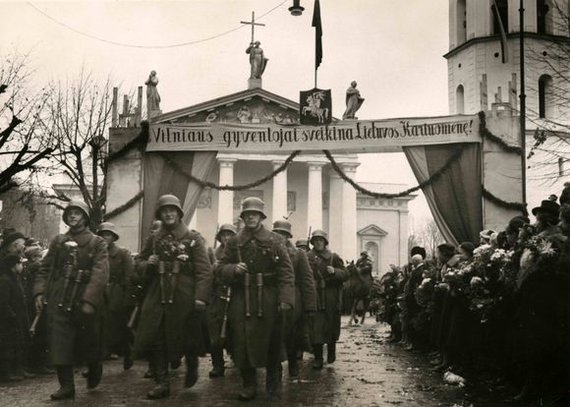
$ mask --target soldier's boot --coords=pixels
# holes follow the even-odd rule
[[[257,395],[257,391],[256,372],[255,368],[244,368],[240,369],[240,373],[242,377],[243,383],[243,387],[238,396],[238,399],[242,401],[248,401],[254,399]]]
[[[186,365],[186,373],[184,385],[187,389],[195,385],[198,379],[198,373],[199,361],[197,355],[188,355],[188,353],[185,357]]]
[[[334,363],[336,359],[336,342],[332,342],[327,344],[327,363],[330,364]]]
[[[156,385],[151,391],[147,393],[147,398],[152,400],[165,398],[170,396],[170,379],[168,369],[168,364],[167,357],[165,352],[157,352],[153,357],[152,368],[155,381]]]
[[[294,378],[298,377],[299,373],[299,362],[297,358],[296,352],[295,352],[288,354],[288,367],[289,377]]]
[[[225,370],[223,354],[223,348],[218,346],[212,348],[211,355],[213,369],[209,373],[209,377],[212,378],[223,377],[225,373]]]
[[[73,367],[70,365],[61,365],[56,368],[58,380],[61,388],[50,396],[51,400],[56,400],[75,399],[75,391],[73,371]]]
[[[152,360],[149,360],[148,364],[148,368],[143,377],[147,379],[151,379],[154,378],[154,371],[153,367]]]
[[[280,362],[278,364],[266,367],[266,390],[268,395],[272,397],[276,395],[279,387],[279,385],[282,379],[282,366]]]
[[[102,365],[100,362],[90,363],[88,367],[87,380],[87,389],[95,389],[99,384],[101,380],[102,376],[102,372],[103,370]]]
[[[313,365],[313,369],[320,370],[323,368],[323,345],[321,344],[314,344],[313,346],[314,358]]]
[[[124,354],[123,363],[123,368],[124,370],[128,370],[132,367],[134,363],[132,358],[132,354],[130,345],[126,345]]]

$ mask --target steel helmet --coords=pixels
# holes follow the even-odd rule
[[[263,220],[267,217],[264,211],[264,202],[260,198],[254,197],[247,197],[242,202],[242,209],[240,215],[241,218],[245,212],[257,212],[261,214]]]
[[[64,210],[63,215],[63,220],[65,224],[69,226],[69,225],[67,221],[67,215],[70,209],[75,208],[75,209],[79,209],[84,215],[88,224],[90,220],[89,209],[89,208],[85,202],[77,200],[71,200],[68,204]]]
[[[171,206],[175,207],[178,211],[181,219],[183,216],[183,212],[181,204],[179,198],[174,195],[170,194],[166,194],[159,197],[156,207],[155,216],[156,219],[159,219],[159,215],[160,209],[167,206]]]
[[[230,224],[222,224],[219,229],[215,236],[216,240],[220,241],[220,239],[219,237],[222,232],[227,231],[225,232],[230,232],[234,235],[237,234],[237,229],[234,225]]]
[[[97,229],[97,234],[100,235],[104,232],[108,232],[114,235],[116,241],[117,240],[119,239],[119,235],[116,227],[113,223],[109,222],[102,222]]]
[[[314,245],[314,240],[316,237],[320,237],[324,239],[325,240],[325,244],[328,245],[329,241],[328,240],[328,235],[325,231],[321,230],[316,230],[312,233],[310,242]]]
[[[300,239],[295,242],[295,246],[298,248],[303,247],[309,247],[309,243],[307,239]]]
[[[291,228],[291,223],[286,220],[278,220],[273,223],[273,231],[276,232],[278,231],[285,232],[288,236],[290,238],[292,237]]]

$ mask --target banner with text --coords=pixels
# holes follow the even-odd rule
[[[397,151],[404,146],[427,145],[458,143],[480,142],[479,121],[477,115],[461,115],[429,118],[413,118],[378,120],[340,121],[329,125],[318,126],[265,124],[207,123],[172,124],[164,123],[151,124],[147,151],[212,151],[244,153],[307,151],[328,150],[342,152],[370,152]]]

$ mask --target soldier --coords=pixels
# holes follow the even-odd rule
[[[309,243],[307,239],[300,239],[295,242],[295,247],[298,249],[303,250],[308,253],[310,250]]]
[[[251,196],[242,202],[241,217],[244,221],[245,227],[237,235],[229,240],[219,264],[215,270],[216,276],[222,279],[223,283],[231,285],[232,289],[228,315],[228,323],[231,340],[231,353],[235,364],[240,370],[243,382],[243,387],[238,399],[246,401],[255,398],[257,393],[256,368],[268,366],[271,359],[269,354],[280,350],[270,348],[280,320],[280,313],[291,310],[294,304],[294,272],[282,238],[278,235],[267,230],[261,223],[265,217],[263,200]],[[268,371],[266,387],[271,394],[276,390],[279,380],[274,371]]]
[[[210,350],[213,368],[209,373],[209,378],[223,377],[225,372],[223,351],[224,347],[223,339],[220,337],[223,321],[228,286],[220,283],[219,279],[214,278],[213,295],[207,312],[208,320],[208,327],[210,339]],[[215,238],[221,244],[215,250],[213,254],[214,260],[214,264],[222,258],[227,242],[231,237],[236,235],[237,231],[236,227],[230,224],[224,224],[220,226]]]
[[[124,356],[123,364],[124,370],[129,370],[133,363],[131,357],[132,335],[127,326],[129,315],[129,311],[126,305],[128,298],[126,290],[134,272],[134,263],[130,251],[127,249],[117,246],[115,242],[119,239],[119,235],[114,224],[110,222],[104,222],[97,228],[97,235],[101,236],[107,244],[109,259],[109,282],[105,291],[106,297],[105,334],[104,343],[106,353],[114,353]]]
[[[163,195],[158,199],[155,217],[162,221],[162,228],[149,236],[137,260],[137,269],[142,271],[146,295],[143,303],[135,341],[135,356],[140,357],[149,357],[152,362],[152,368],[156,385],[146,396],[150,399],[160,399],[170,396],[170,387],[168,367],[169,362],[173,365],[179,364],[181,357],[185,356],[187,368],[184,386],[188,388],[193,386],[198,378],[198,356],[204,354],[206,349],[202,327],[203,312],[210,297],[212,281],[211,268],[202,236],[197,231],[190,231],[182,221],[183,213],[179,199],[173,195]]]
[[[341,299],[343,283],[348,280],[349,275],[345,268],[343,260],[335,253],[331,252],[327,247],[329,243],[327,233],[321,230],[315,230],[312,234],[310,243],[314,246],[308,254],[308,259],[314,274],[318,297],[318,310],[313,320],[312,334],[314,357],[313,368],[320,370],[323,366],[323,345],[327,343],[327,363],[334,363],[336,356],[336,342],[340,336],[341,316]]]
[[[60,389],[50,396],[52,400],[58,400],[74,398],[75,394],[73,363],[79,359],[85,361],[88,367],[87,388],[92,390],[99,384],[102,374],[102,360],[101,332],[103,308],[103,293],[109,277],[109,271],[107,246],[103,238],[95,235],[88,228],[89,220],[89,209],[85,203],[78,201],[71,201],[63,212],[63,220],[69,227],[69,232],[56,236],[52,241],[35,278],[34,289],[35,301],[38,312],[46,305],[48,324],[48,342],[52,363],[56,368]]]
[[[294,247],[289,239],[292,238],[290,222],[283,220],[279,220],[273,223],[273,232],[280,234],[286,241],[286,246],[295,274],[295,305],[292,325],[289,330],[285,333],[285,342],[287,349],[289,377],[297,377],[299,373],[299,369],[297,357],[298,351],[302,355],[303,350],[308,350],[305,346],[306,331],[305,327],[308,320],[312,319],[316,311],[316,292],[314,278],[305,251]]]

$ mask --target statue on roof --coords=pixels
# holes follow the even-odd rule
[[[357,82],[352,80],[351,86],[347,89],[346,94],[346,110],[343,115],[343,119],[357,119],[355,116],[356,111],[360,108],[365,99],[360,96],[360,91],[356,88]]]
[[[266,67],[268,59],[264,57],[264,53],[259,41],[255,41],[250,43],[249,47],[246,49],[246,53],[249,54],[250,65],[251,67],[250,79],[260,79]]]
[[[147,86],[146,95],[147,93],[147,107],[149,112],[156,111],[160,111],[160,100],[161,102],[160,96],[157,90],[157,86],[159,82],[156,71],[152,70],[149,77],[145,83]]]

